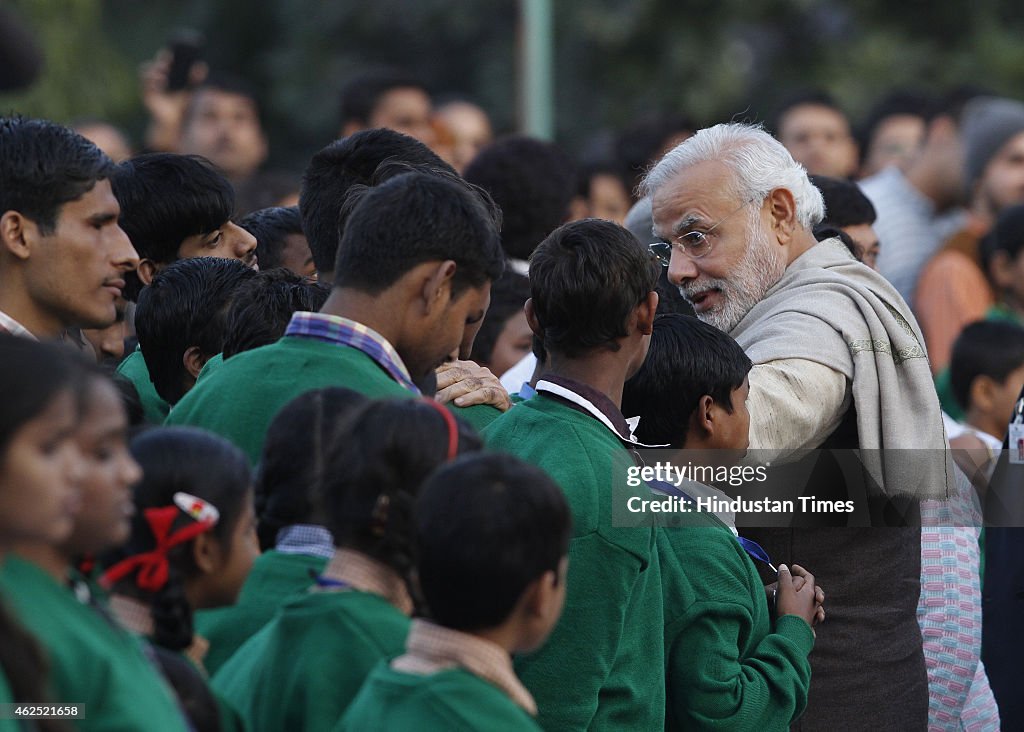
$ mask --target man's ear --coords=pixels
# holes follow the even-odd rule
[[[786,244],[790,241],[797,226],[796,202],[792,192],[785,188],[775,188],[768,195],[766,200],[773,230],[780,244]]]
[[[192,549],[194,562],[202,574],[210,574],[218,570],[221,563],[221,549],[216,539],[210,531],[205,531],[197,536],[193,542]]]
[[[452,280],[457,269],[457,264],[452,260],[446,260],[439,263],[431,270],[427,270],[427,275],[423,282],[420,295],[423,302],[424,314],[429,314],[437,306],[445,306],[451,299],[451,288]]]
[[[8,210],[0,218],[0,245],[18,259],[24,260],[29,258],[31,250],[30,241],[33,233],[38,233],[38,226],[20,213],[16,211]]]
[[[543,341],[544,334],[543,329],[538,319],[533,305],[532,298],[528,298],[524,305],[524,312],[526,316],[528,324],[534,334]]]
[[[204,355],[198,346],[190,346],[184,353],[182,357],[183,364],[187,372],[192,376],[193,380],[197,379],[200,372],[211,357]]]
[[[141,282],[146,286],[150,285],[155,277],[159,270],[157,263],[150,259],[146,258],[141,258],[136,271]]]
[[[559,583],[565,581],[564,577],[559,579],[554,570],[549,570],[528,585],[524,592],[523,599],[523,607],[529,618],[543,620],[548,618],[551,613],[558,611],[557,603],[558,587]]]

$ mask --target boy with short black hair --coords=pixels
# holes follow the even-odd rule
[[[372,398],[419,396],[419,387],[461,342],[469,326],[482,320],[486,311],[491,281],[501,275],[504,264],[493,205],[461,180],[422,173],[408,173],[363,191],[347,221],[339,252],[339,270],[330,296],[318,313],[295,312],[284,336],[275,343],[233,356],[197,384],[168,417],[168,424],[186,424],[205,428],[232,439],[256,463],[267,428],[276,412],[292,399],[306,391],[327,386],[345,386]]]
[[[304,172],[299,204],[303,227],[320,282],[330,285],[333,281],[338,248],[351,210],[343,207],[353,186],[373,186],[409,170],[436,171],[456,176],[454,169],[418,140],[390,129],[370,129],[357,132],[328,145],[315,154]]]
[[[330,293],[330,288],[318,282],[301,277],[281,267],[260,272],[240,286],[233,298],[227,313],[227,331],[224,338],[222,355],[225,360],[239,353],[273,343],[283,336],[293,314],[300,311],[313,312],[320,310]]]
[[[140,294],[135,318],[137,335],[149,375],[158,395],[170,405],[176,404],[192,387],[207,362],[221,352],[227,329],[227,312],[236,289],[256,274],[239,260],[202,257],[178,261],[160,273]]]
[[[297,206],[289,207],[270,207],[251,212],[239,220],[239,225],[255,237],[257,242],[257,255],[261,269],[266,270],[282,267],[300,276],[309,277],[315,276],[316,270],[310,249],[303,230],[301,217]]]
[[[765,601],[765,591],[752,561],[732,529],[711,514],[687,513],[687,525],[659,528],[658,544],[664,594],[667,701],[666,729],[706,728],[717,724],[728,729],[785,729],[804,710],[811,674],[808,658],[815,637],[810,626],[825,616],[819,606],[825,597],[804,568],[780,566],[774,614]],[[623,409],[640,417],[636,435],[646,443],[691,449],[745,451],[748,445],[749,415],[745,406],[751,361],[731,336],[690,316],[668,314],[657,317],[646,362],[624,389]],[[690,499],[707,486],[682,485]]]
[[[136,249],[140,258],[137,270],[126,274],[125,298],[135,302],[143,288],[151,283],[158,273],[178,260],[199,257],[214,257],[240,260],[253,269],[257,267],[255,238],[231,221],[235,204],[234,191],[229,181],[213,164],[201,156],[164,153],[143,154],[119,164],[111,178],[111,186],[120,206],[120,224]],[[159,425],[166,416],[170,407],[155,391],[141,351],[137,349],[118,366],[118,373],[133,383],[143,404],[147,421]]]
[[[973,433],[986,445],[991,455],[998,453],[1019,392],[1024,385],[1024,327],[1008,321],[988,320],[970,324],[961,333],[954,344],[950,370],[952,392],[965,412],[965,422]]]
[[[416,505],[417,568],[420,588],[429,608],[430,619],[414,619],[406,644],[405,654],[373,670],[337,730],[387,729],[392,730],[538,730],[534,699],[515,675],[510,655],[541,647],[559,618],[565,598],[571,519],[569,508],[560,489],[543,471],[508,455],[484,454],[465,457],[437,471],[424,485]]]
[[[506,412],[482,432],[490,446],[518,456],[545,469],[564,491],[573,512],[574,532],[569,546],[573,567],[564,615],[544,649],[519,661],[516,668],[537,700],[541,727],[568,729],[604,728],[659,729],[664,723],[663,626],[661,583],[654,529],[612,526],[613,495],[648,495],[645,488],[629,489],[625,477],[630,465],[630,430],[619,408],[624,381],[639,369],[645,357],[657,305],[657,264],[629,231],[608,221],[586,219],[559,227],[535,250],[530,262],[531,294],[525,310],[532,330],[541,337],[548,356],[546,373],[536,384],[537,395]]]

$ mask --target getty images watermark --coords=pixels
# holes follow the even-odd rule
[[[631,460],[615,461],[612,509],[613,525],[621,527],[653,525],[700,525],[712,515],[737,527],[869,527],[939,525],[1024,525],[1024,511],[1015,509],[1009,499],[1024,496],[1024,473],[1001,471],[1007,477],[999,481],[1000,469],[987,491],[978,489],[984,474],[973,475],[970,481],[953,469],[950,451],[814,449],[781,456],[777,453],[645,449],[632,451]]]

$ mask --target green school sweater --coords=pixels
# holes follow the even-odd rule
[[[428,675],[416,675],[393,670],[383,660],[372,672],[339,724],[335,728],[335,732],[364,732],[368,730],[387,730],[391,732],[451,732],[455,730],[487,732],[539,732],[540,728],[534,719],[496,686],[461,668],[451,669]]]
[[[139,396],[143,408],[146,421],[151,424],[159,425],[163,423],[169,412],[171,406],[158,395],[152,382],[143,356],[138,346],[117,368],[117,373],[131,382],[134,386]]]
[[[783,616],[773,627],[764,589],[753,563],[730,530],[708,514],[687,514],[687,518],[703,517],[706,525],[660,529],[658,539],[664,595],[667,696],[666,730],[714,729],[732,732],[786,730],[806,705],[811,671],[808,656],[813,646],[813,635],[807,623],[797,616]]]
[[[287,602],[273,620],[241,647],[213,678],[213,687],[238,709],[252,732],[276,732],[281,730],[330,731],[338,721],[377,662],[403,652],[410,619],[379,595],[352,590],[336,592],[313,591]]]
[[[346,387],[371,398],[415,398],[414,394],[395,381],[370,357],[358,349],[305,337],[287,336],[272,344],[238,354],[220,364],[207,376],[200,380],[171,411],[166,420],[166,425],[189,425],[204,428],[229,439],[245,452],[253,465],[258,463],[266,431],[277,412],[294,398],[308,391],[329,386]],[[454,409],[453,413],[479,429],[501,413],[496,407],[483,405],[464,409]]]
[[[653,527],[613,528],[612,524],[613,480],[616,501],[632,495],[649,496],[646,487],[625,488],[626,468],[633,463],[630,454],[612,432],[594,418],[542,393],[515,406],[482,432],[490,448],[507,451],[546,470],[565,492],[573,514],[573,536],[570,542],[567,596],[562,617],[542,650],[517,660],[516,671],[537,700],[540,726],[545,729],[655,730],[663,727],[665,698],[662,590]]]
[[[16,556],[8,556],[0,573],[0,588],[12,611],[41,644],[48,657],[54,701],[83,703],[86,708],[87,719],[75,720],[76,728],[83,730],[135,730],[184,732],[186,724],[172,691],[146,656],[139,640],[114,625],[112,620],[78,601],[69,589],[61,585],[42,569]]]
[[[245,642],[270,621],[283,603],[292,596],[309,588],[313,582],[309,572],[321,573],[327,563],[327,559],[301,554],[292,554],[269,550],[257,558],[234,605],[196,612],[194,618],[196,632],[210,643],[209,649],[203,660],[207,672],[212,676]]]

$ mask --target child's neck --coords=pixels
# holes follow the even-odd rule
[[[965,422],[968,426],[1001,440],[1005,434],[1006,426],[1005,421],[993,418],[988,415],[980,413],[976,410],[969,410]]]
[[[584,358],[574,359],[552,355],[549,359],[548,373],[585,384],[607,396],[617,407],[621,407],[623,387],[626,379],[627,367],[619,353],[602,351]]]
[[[68,575],[71,565],[71,560],[58,548],[52,545],[35,543],[22,543],[14,546],[13,551],[24,559],[40,567],[59,583],[64,584],[68,579]]]
[[[501,625],[492,628],[470,631],[462,631],[467,634],[490,642],[502,648],[511,655],[522,650],[522,644],[519,631],[512,623],[507,622]]]

